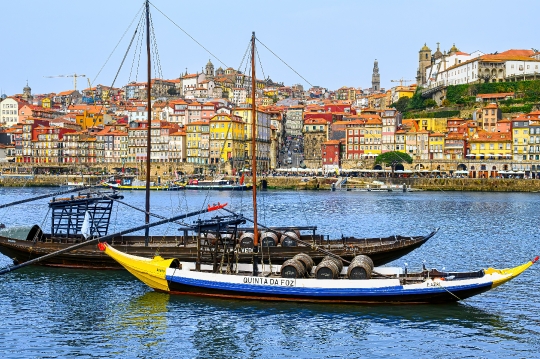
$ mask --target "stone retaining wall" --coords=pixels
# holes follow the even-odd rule
[[[388,184],[399,185],[406,185],[411,188],[429,191],[466,191],[501,192],[540,192],[540,180],[532,179],[501,179],[491,178],[483,179],[461,178],[350,178],[349,182],[358,181],[364,184],[377,180]],[[268,189],[313,190],[330,190],[338,178],[312,177],[275,176],[264,177],[257,177],[259,184],[264,180]],[[81,182],[81,175],[56,176],[52,175],[36,175],[32,177],[25,177],[21,176],[17,177],[11,176],[0,176],[0,186],[11,187],[59,186],[71,182]],[[84,176],[84,183],[95,184],[101,180],[103,176]],[[160,176],[163,183],[169,176]],[[151,180],[157,183],[157,176],[152,176]],[[250,183],[251,179],[247,176],[246,183]]]

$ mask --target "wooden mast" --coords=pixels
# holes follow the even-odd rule
[[[256,174],[257,174],[256,151],[256,139],[257,131],[256,120],[255,87],[256,83],[255,78],[255,32],[252,32],[251,47],[251,69],[252,67],[251,76],[251,121],[252,119],[251,135],[252,169],[252,180],[253,212],[254,238],[254,247],[257,248],[258,244],[258,235],[257,212],[257,201],[256,197],[257,179]]]
[[[151,61],[150,38],[149,4],[148,0],[145,1],[146,14],[146,36],[147,58],[147,130],[147,134],[146,179],[146,190],[145,213],[145,224],[149,224],[150,220],[150,189],[151,159]],[[145,246],[148,246],[149,240],[149,227],[145,227]]]

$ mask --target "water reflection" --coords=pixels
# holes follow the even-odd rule
[[[374,306],[311,304],[240,301],[192,297],[180,297],[172,296],[169,305],[171,315],[179,314],[187,322],[197,317],[189,336],[190,341],[200,357],[222,357],[228,355],[253,357],[268,354],[268,345],[275,345],[288,353],[306,352],[306,342],[313,343],[314,347],[333,347],[338,338],[348,341],[363,342],[375,333],[391,329],[402,333],[407,336],[413,333],[421,334],[418,340],[428,332],[438,332],[444,336],[451,336],[453,332],[465,333],[469,337],[485,338],[490,337],[502,341],[509,340],[525,343],[527,338],[522,336],[524,328],[498,314],[465,304],[402,306]],[[190,311],[189,318],[185,318],[186,311]],[[378,340],[385,340],[383,334]],[[211,348],[206,344],[212,343]]]
[[[163,341],[168,331],[167,311],[167,307],[169,300],[169,295],[150,291],[138,296],[136,296],[130,300],[116,303],[108,312],[104,321],[100,326],[100,330],[104,331],[107,335],[106,341],[114,344],[115,349],[120,353],[137,353],[143,357],[147,357],[153,353],[159,353],[163,345]]]

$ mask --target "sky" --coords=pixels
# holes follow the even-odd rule
[[[418,63],[418,52],[425,42],[434,52],[439,41],[443,50],[447,50],[455,43],[460,50],[468,53],[479,50],[485,53],[500,52],[510,49],[540,48],[536,26],[539,3],[535,0],[500,1],[496,0],[456,0],[449,2],[421,0],[388,0],[366,1],[355,0],[265,1],[258,0],[216,1],[152,0],[150,8],[153,22],[162,77],[168,79],[177,78],[186,71],[193,73],[202,70],[210,58],[215,67],[239,67],[254,30],[258,39],[289,65],[284,64],[259,43],[257,48],[261,64],[257,66],[257,78],[263,78],[262,74],[286,85],[301,84],[306,88],[315,85],[334,90],[343,86],[370,88],[374,59],[379,61],[381,86],[387,89],[399,83],[390,80],[415,80]],[[21,92],[27,81],[34,94],[57,92],[74,89],[73,77],[47,77],[62,75],[86,75],[77,79],[77,89],[88,88],[88,82],[110,86],[119,68],[139,18],[138,14],[143,5],[143,0],[94,0],[90,1],[48,0],[6,1],[0,3],[0,93],[10,96]],[[136,40],[115,82],[117,88],[131,81],[145,81],[145,53],[134,56],[133,49],[138,48]],[[215,56],[211,55],[183,32],[188,33]],[[292,67],[301,77],[288,67]]]

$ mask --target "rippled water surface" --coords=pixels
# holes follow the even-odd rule
[[[234,357],[287,358],[326,358],[359,357],[382,358],[523,358],[540,357],[540,291],[538,266],[534,266],[521,276],[502,286],[460,304],[402,306],[318,305],[219,300],[174,296],[153,292],[126,272],[56,269],[40,267],[27,268],[0,277],[0,357],[11,358],[110,357],[133,358],[230,358]],[[540,194],[459,193],[453,192],[384,193],[267,191],[259,195],[259,221],[267,225],[317,225],[320,232],[335,238],[344,235],[366,236],[411,235],[425,234],[435,227],[441,228],[438,234],[423,246],[391,264],[416,269],[425,261],[427,266],[455,270],[475,270],[490,266],[502,268],[520,264],[540,253],[538,242],[538,213]],[[164,216],[201,209],[209,203],[228,202],[230,209],[248,214],[251,210],[251,193],[183,192],[152,192],[152,211]],[[47,200],[43,200],[0,210],[0,222],[10,226],[37,223],[48,229]],[[113,210],[111,232],[143,223],[145,215],[125,206]],[[0,189],[0,204],[53,191],[49,189]],[[144,204],[144,192],[125,192],[125,201],[141,208]],[[175,226],[163,226],[152,229],[152,234],[176,234]],[[10,264],[10,259],[0,254],[0,267]]]

